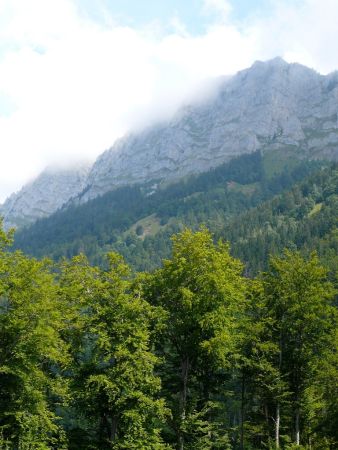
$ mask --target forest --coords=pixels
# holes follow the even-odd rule
[[[85,450],[132,449],[223,450],[285,449],[332,450],[338,448],[338,373],[336,292],[333,271],[324,266],[315,252],[303,253],[292,247],[270,257],[266,268],[249,277],[241,261],[232,255],[230,246],[224,239],[202,226],[196,230],[185,228],[172,237],[171,252],[156,270],[135,272],[117,252],[107,252],[104,265],[95,266],[82,254],[69,258],[39,260],[13,249],[13,232],[0,231],[0,449],[15,450]],[[304,206],[301,199],[310,192],[298,188],[279,199],[289,203],[292,217],[315,217],[332,204],[332,191],[317,189],[317,201]],[[250,221],[250,240],[259,221],[241,218],[242,223]],[[255,217],[265,219],[264,206]],[[274,207],[280,208],[280,202],[272,199]]]
[[[65,257],[70,258],[82,252],[86,254],[92,264],[102,266],[106,263],[105,256],[110,251],[120,253],[135,271],[151,271],[160,266],[163,259],[171,255],[171,236],[187,227],[197,230],[203,223],[218,237],[231,242],[231,254],[245,262],[247,272],[253,275],[266,268],[269,254],[279,254],[285,247],[307,251],[317,250],[324,261],[332,260],[332,249],[338,250],[337,239],[334,230],[336,224],[337,190],[337,164],[320,161],[310,161],[284,157],[283,152],[276,154],[256,152],[240,156],[223,165],[204,173],[192,176],[170,185],[161,185],[154,191],[153,184],[129,186],[117,189],[84,204],[73,203],[47,218],[41,219],[31,226],[17,231],[14,246],[35,257],[48,256],[55,260]]]

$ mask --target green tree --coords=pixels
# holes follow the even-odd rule
[[[160,436],[161,422],[167,412],[163,400],[159,399],[160,379],[153,374],[157,359],[150,351],[150,341],[149,323],[154,313],[153,309],[140,297],[139,293],[132,290],[129,278],[129,269],[117,254],[109,254],[109,271],[103,271],[89,265],[85,257],[76,257],[70,262],[63,263],[60,285],[64,303],[73,313],[73,319],[70,324],[67,340],[71,343],[74,361],[72,383],[74,405],[80,418],[78,425],[87,436],[87,442],[82,448],[115,449],[153,449],[159,450],[165,447]],[[76,440],[73,448],[80,448]],[[81,431],[77,430],[77,439]]]
[[[5,246],[10,245],[11,237],[1,230],[0,235],[0,398],[0,446],[7,449],[35,449],[64,448],[63,433],[59,426],[55,409],[65,396],[66,387],[60,374],[68,362],[67,347],[61,337],[63,322],[59,306],[54,278],[50,273],[50,265],[48,261],[39,262],[28,258],[19,252],[10,253]]]
[[[271,410],[273,401],[283,389],[279,377],[278,367],[274,367],[274,361],[279,347],[273,342],[271,326],[273,322],[267,307],[263,283],[259,280],[250,280],[247,292],[245,308],[245,314],[240,323],[241,334],[240,349],[237,363],[238,369],[236,381],[240,405],[240,449],[253,448],[269,448],[273,433],[273,424],[271,418]]]
[[[224,406],[219,400],[224,393],[221,388],[224,370],[230,367],[232,357],[236,350],[236,324],[239,319],[244,299],[245,282],[241,275],[243,267],[241,263],[230,256],[228,244],[221,242],[214,246],[212,236],[205,228],[195,233],[188,229],[174,237],[172,259],[163,261],[163,268],[158,270],[148,278],[145,288],[145,296],[152,304],[162,307],[166,316],[165,325],[159,340],[159,349],[166,358],[162,370],[164,388],[173,416],[168,432],[169,439],[174,439],[170,433],[175,433],[177,449],[201,449],[228,448],[229,444],[220,409]]]
[[[272,329],[272,337],[278,348],[278,355],[274,363],[285,391],[278,393],[280,397],[276,396],[276,446],[279,446],[279,432],[283,394],[287,396],[288,402],[284,401],[284,406],[288,409],[290,417],[289,433],[297,446],[306,439],[300,434],[312,416],[314,403],[310,396],[314,393],[313,388],[315,381],[321,373],[321,368],[325,366],[325,360],[332,358],[334,343],[334,320],[335,310],[332,305],[334,290],[332,285],[326,278],[327,272],[319,263],[317,256],[313,253],[308,260],[303,259],[298,252],[285,251],[282,257],[272,258],[270,262],[270,270],[264,277],[264,284],[268,310],[273,320]]]

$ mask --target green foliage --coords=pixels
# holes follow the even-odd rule
[[[326,278],[327,272],[319,263],[318,258],[314,253],[307,260],[303,259],[299,253],[286,250],[281,257],[272,258],[270,262],[270,270],[263,278],[267,309],[271,320],[271,339],[278,349],[273,365],[278,373],[278,384],[276,401],[282,409],[286,409],[288,425],[295,440],[300,439],[304,442],[312,437],[311,421],[316,421],[322,415],[326,416],[326,412],[323,408],[323,394],[318,391],[318,377],[322,376],[323,365],[333,360],[337,349],[335,339],[335,326],[336,308],[332,305],[335,292],[332,284]],[[309,435],[301,437],[301,429]]]
[[[143,225],[138,225],[136,228],[136,232],[137,236],[141,236],[143,234],[144,230],[142,226]]]
[[[323,165],[323,163],[292,160],[290,165],[282,158],[280,170],[273,176],[265,173],[265,161],[268,156],[256,152],[236,158],[228,163],[206,172],[167,186],[161,186],[153,193],[152,183],[125,187],[117,189],[82,205],[74,205],[60,211],[48,218],[40,220],[30,227],[18,231],[16,235],[16,247],[37,257],[49,256],[56,260],[64,256],[69,258],[82,252],[86,254],[91,263],[104,266],[104,255],[111,250],[123,255],[126,261],[137,271],[152,270],[160,266],[162,259],[170,257],[171,245],[170,237],[187,226],[195,230],[203,223],[217,235],[221,234],[230,219],[238,214],[258,205],[286,189],[296,182]],[[147,233],[141,234],[140,224],[146,230],[147,218],[151,217],[152,226],[148,227]],[[266,262],[268,253],[259,253],[260,261]],[[244,261],[251,261],[252,252]],[[254,269],[261,269],[257,261]],[[237,238],[236,234],[231,241],[235,243]],[[231,229],[236,233],[236,226]]]
[[[338,173],[337,166],[333,165],[330,169],[321,170],[299,185],[295,185],[292,189],[230,220],[217,235],[229,240],[232,244],[232,251],[235,256],[245,261],[248,273],[255,274],[260,270],[267,269],[268,255],[273,254],[280,254],[284,248],[301,250],[303,255],[309,255],[313,250],[317,250],[321,260],[330,270],[333,276],[337,266],[338,237],[337,233],[338,183]],[[320,208],[315,207],[320,204]]]
[[[172,259],[164,261],[163,268],[158,270],[148,279],[144,288],[146,297],[152,304],[163,308],[166,318],[165,326],[158,340],[158,350],[165,359],[161,372],[163,376],[163,390],[172,411],[173,421],[170,425],[172,435],[176,435],[176,448],[203,449],[227,448],[228,438],[224,426],[223,412],[216,397],[222,394],[222,371],[230,367],[233,356],[236,352],[237,320],[243,307],[245,282],[241,276],[242,264],[230,256],[228,245],[220,242],[215,246],[211,235],[205,228],[195,233],[187,229],[173,238],[173,252]]]
[[[58,424],[58,419],[55,413],[55,406],[63,401],[67,392],[67,384],[61,376],[62,371],[68,362],[68,347],[60,337],[64,325],[54,280],[48,261],[39,262],[26,257],[19,252],[11,253],[4,247],[10,243],[10,237],[1,230],[0,237],[1,244],[0,255],[0,410],[0,440],[2,447],[9,441],[11,448],[27,449],[32,448],[46,449],[57,443],[58,448],[63,448],[63,433]]]
[[[149,351],[149,322],[154,312],[138,293],[131,290],[128,268],[119,255],[109,253],[109,271],[102,271],[89,265],[85,257],[78,257],[69,262],[63,262],[60,280],[61,295],[64,299],[64,305],[73,312],[72,328],[69,330],[67,339],[71,345],[73,360],[71,386],[74,394],[73,405],[79,418],[84,417],[88,421],[82,421],[85,426],[83,431],[91,440],[82,448],[92,448],[94,441],[99,449],[139,449],[143,448],[159,450],[165,448],[160,436],[160,425],[167,412],[163,402],[157,395],[160,388],[160,379],[154,375],[154,368],[158,358]],[[73,448],[78,448],[76,441]],[[81,420],[77,420],[80,428]]]
[[[275,226],[299,237],[300,252],[290,248],[270,258],[266,271],[253,280],[243,276],[250,273],[240,261],[232,256],[228,244],[218,240],[204,227],[197,230],[185,229],[174,236],[171,255],[154,272],[134,274],[118,253],[108,253],[102,267],[92,266],[83,254],[55,265],[49,260],[38,261],[10,248],[13,233],[0,232],[0,450],[91,450],[120,449],[237,450],[280,449],[333,450],[338,446],[338,352],[337,311],[334,301],[334,263],[336,259],[336,192],[337,170],[331,166],[291,190],[229,222],[225,231],[218,230],[219,236],[232,230],[235,242],[233,253],[239,252],[241,240],[254,237],[259,243],[247,252],[247,260],[253,257],[255,251],[278,253],[285,238],[267,239]],[[126,234],[129,253],[152,248],[147,237],[142,241],[134,229]],[[164,240],[157,242],[161,253],[170,252]],[[259,253],[256,267],[265,265],[263,256]],[[223,201],[218,186],[211,194]],[[313,245],[319,246],[319,257],[310,251]],[[196,202],[192,194],[185,202]],[[330,271],[320,265],[323,258]],[[301,237],[305,229],[310,239]],[[203,182],[213,184],[206,175]]]

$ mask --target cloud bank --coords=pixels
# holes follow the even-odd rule
[[[239,21],[231,18],[236,3],[225,0],[204,0],[200,13],[205,19],[205,31],[197,35],[190,34],[178,15],[169,18],[165,25],[154,22],[141,28],[121,25],[105,8],[98,9],[100,20],[84,14],[75,0],[0,0],[0,201],[49,164],[94,158],[113,144],[114,140],[129,130],[170,116],[184,99],[199,88],[203,80],[234,72],[249,66],[257,59],[264,60],[280,55],[290,62],[296,61],[326,73],[338,68],[338,6],[336,0],[271,0],[269,9]]]

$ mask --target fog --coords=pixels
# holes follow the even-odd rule
[[[237,3],[223,0],[204,0],[202,10],[215,12],[200,34],[191,34],[177,17],[168,19],[169,26],[163,27],[153,23],[141,28],[123,25],[108,15],[100,21],[80,13],[79,3],[71,0],[0,0],[0,144],[1,154],[0,177],[0,201],[51,164],[69,165],[79,160],[92,160],[112,145],[117,138],[133,130],[139,130],[155,122],[169,119],[182,104],[203,100],[214,93],[221,76],[232,74],[251,65],[256,59],[265,60],[279,55],[291,62],[297,61],[324,73],[338,68],[338,53],[335,46],[338,41],[338,8],[336,0],[271,1],[269,10],[240,20],[231,18],[231,9]]]

